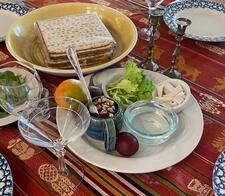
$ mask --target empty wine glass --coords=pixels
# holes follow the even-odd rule
[[[14,115],[18,116],[18,113],[24,109],[29,106],[30,103],[40,98],[43,92],[43,87],[39,76],[36,70],[30,65],[16,61],[12,61],[0,65],[0,106],[7,112]],[[47,93],[46,89],[44,93]]]
[[[75,176],[70,173],[65,164],[64,157],[65,151],[64,149],[67,144],[77,139],[84,134],[88,127],[90,122],[90,115],[88,110],[86,106],[79,101],[75,99],[67,97],[47,97],[49,98],[44,98],[32,103],[29,108],[23,111],[20,116],[18,121],[18,125],[21,135],[29,142],[40,147],[53,148],[58,159],[58,169],[60,175]],[[83,172],[82,175],[80,170],[80,179],[76,179],[77,185],[82,181],[83,177]]]
[[[164,1],[162,0],[145,0],[148,6],[149,22],[150,20],[150,16],[155,14],[154,11],[155,10],[157,9],[155,8],[160,8],[159,5]],[[150,23],[148,28],[141,28],[138,32],[139,38],[143,40],[149,41],[150,40],[151,30],[152,30],[150,26],[151,25]],[[154,40],[157,40],[160,36],[160,35],[159,31],[156,31],[154,35]],[[162,8],[163,10],[163,7]]]

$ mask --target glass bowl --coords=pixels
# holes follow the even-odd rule
[[[146,101],[140,101],[136,102],[129,106],[127,108],[124,114],[124,121],[129,130],[138,138],[139,142],[144,143],[151,145],[157,145],[161,144],[169,139],[172,134],[176,131],[178,123],[178,118],[177,114],[172,110],[174,109],[169,108],[162,104],[155,101],[150,101],[144,100]]]

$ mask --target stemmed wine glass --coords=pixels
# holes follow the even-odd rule
[[[148,6],[149,22],[150,20],[150,16],[153,15],[154,15],[154,11],[158,8],[159,8],[159,5],[164,1],[162,0],[145,0]],[[148,28],[141,28],[138,32],[139,38],[143,40],[149,41],[150,39],[151,32],[151,28],[150,25],[151,25],[150,23]],[[154,35],[154,40],[157,40],[160,36],[160,34],[157,30]]]
[[[74,141],[84,134],[88,127],[90,122],[90,116],[89,112],[87,108],[84,104],[77,100],[69,97],[47,97],[49,98],[44,98],[32,103],[29,108],[25,109],[20,116],[18,121],[18,125],[21,135],[29,142],[40,147],[53,148],[58,159],[58,166],[59,174],[71,177],[75,175],[71,175],[65,164],[64,157],[65,151],[64,149],[66,145],[73,141]],[[77,187],[83,179],[83,174],[80,170],[80,178],[76,179]]]
[[[27,107],[34,101],[39,99],[42,94],[48,94],[47,90],[43,88],[40,78],[36,70],[32,66],[28,64],[16,61],[12,61],[0,65],[0,106],[7,112],[16,116],[19,116],[19,113]]]

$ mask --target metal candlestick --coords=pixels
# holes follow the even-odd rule
[[[159,18],[164,14],[164,10],[162,9],[155,9],[150,12],[150,21],[151,27],[148,27],[151,29],[149,29],[151,33],[150,34],[149,42],[148,43],[148,47],[147,56],[146,60],[141,63],[140,66],[141,68],[153,71],[155,71],[160,67],[152,60],[153,56],[154,40],[154,35],[157,30],[157,27],[159,23]]]
[[[176,68],[177,59],[180,54],[180,50],[181,42],[183,39],[184,33],[185,35],[185,31],[187,27],[187,26],[191,25],[191,21],[189,19],[185,18],[178,18],[176,21],[176,22],[178,26],[176,33],[176,47],[172,55],[171,67],[161,72],[163,74],[169,76],[167,77],[176,78],[181,78],[181,74]]]

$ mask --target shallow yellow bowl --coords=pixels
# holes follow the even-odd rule
[[[12,24],[9,29],[6,36],[6,44],[7,48],[14,57],[18,60],[24,62],[28,62],[32,64],[36,69],[47,73],[55,75],[67,76],[75,74],[73,69],[60,69],[47,67],[44,65],[43,56],[41,52],[41,47],[39,43],[37,38],[37,34],[34,27],[34,22],[38,20],[52,18],[66,15],[70,15],[74,14],[96,12],[102,20],[105,25],[111,33],[115,39],[117,43],[115,54],[112,59],[105,63],[84,67],[82,69],[84,73],[88,73],[102,69],[107,67],[117,62],[123,58],[132,50],[136,43],[137,39],[137,30],[134,24],[128,17],[112,8],[107,7],[95,4],[85,3],[61,3],[47,6],[37,9],[21,17]]]

